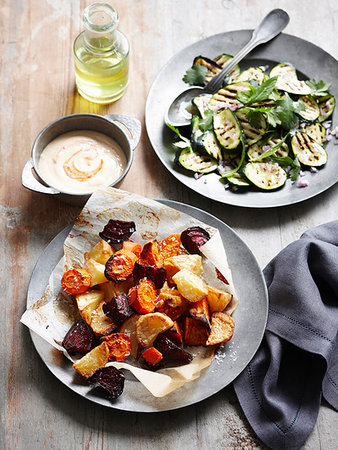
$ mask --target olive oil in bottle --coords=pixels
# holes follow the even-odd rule
[[[97,103],[105,104],[113,102],[117,100],[123,96],[127,88],[128,82],[128,67],[129,45],[128,41],[125,35],[116,29],[119,19],[118,13],[111,5],[104,3],[96,3],[87,7],[83,12],[82,21],[85,29],[76,39],[74,43],[75,76],[77,89],[82,96],[88,100]]]

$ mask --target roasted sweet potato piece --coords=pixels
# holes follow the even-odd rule
[[[86,271],[82,269],[70,269],[63,274],[61,281],[61,285],[63,290],[68,294],[73,295],[77,295],[83,293],[90,287],[91,283],[91,278],[90,274]]]
[[[231,316],[227,314],[220,312],[216,312],[212,314],[211,321],[211,331],[206,343],[207,346],[214,345],[226,342],[232,338],[234,330],[234,322]]]
[[[155,365],[159,363],[163,358],[163,356],[160,351],[159,351],[154,347],[150,347],[142,353],[142,357],[146,360],[147,363],[151,365]]]
[[[133,274],[134,283],[136,284],[143,278],[147,278],[154,282],[156,289],[161,289],[166,280],[166,271],[164,267],[150,266],[145,266],[136,262],[134,267]]]
[[[122,371],[112,366],[108,366],[97,369],[92,376],[86,380],[94,387],[102,388],[109,399],[116,399],[122,394],[124,386],[125,377]]]
[[[139,258],[141,254],[142,248],[140,244],[130,241],[124,241],[122,246],[122,250],[125,251],[127,250],[128,251],[135,254],[137,258]]]
[[[126,294],[121,294],[114,297],[108,302],[103,305],[103,310],[106,315],[112,319],[115,324],[119,325],[123,323],[123,322],[134,314],[134,312],[129,304],[128,299]]]
[[[91,376],[98,369],[105,366],[108,361],[108,356],[109,352],[108,347],[106,342],[104,342],[94,348],[80,359],[73,364],[73,368],[79,373],[83,376],[87,378]]]
[[[174,343],[167,337],[162,334],[160,334],[154,342],[154,347],[158,349],[162,354],[164,358],[172,360],[177,360],[189,362],[193,359],[192,355],[178,346]]]
[[[210,329],[210,315],[208,302],[206,297],[203,298],[203,299],[197,302],[192,303],[190,308],[189,311],[189,315],[194,319],[201,321],[203,325]]]
[[[122,333],[114,333],[104,337],[104,341],[107,343],[109,352],[108,356],[109,360],[122,361],[128,357],[131,353],[131,349],[132,345],[131,340],[129,337]]]
[[[183,342],[183,337],[181,328],[178,322],[176,321],[174,321],[174,325],[168,330],[164,333],[165,336],[178,345],[182,344]]]
[[[180,234],[174,234],[167,237],[159,243],[159,249],[160,257],[161,257],[163,261],[168,258],[175,256],[178,254],[180,248],[181,240]]]
[[[144,278],[135,286],[129,290],[128,295],[128,301],[131,306],[134,310],[140,314],[145,314],[153,312],[155,310],[156,302],[156,291],[154,283],[148,279]]]
[[[139,260],[139,263],[145,266],[154,266],[161,267],[163,264],[163,260],[160,255],[159,252],[160,249],[159,244],[155,239],[144,244]]]
[[[183,314],[187,311],[188,307],[188,303],[186,299],[182,297],[182,296],[177,289],[166,291],[161,291],[156,301],[156,310],[165,314],[169,316],[172,320],[176,320]]]
[[[232,299],[232,294],[219,290],[210,286],[208,286],[208,291],[207,298],[211,313],[214,312],[222,312],[231,301]]]
[[[209,335],[208,329],[203,325],[201,321],[188,317],[186,317],[184,323],[184,341],[185,345],[190,346],[196,346],[205,345]]]
[[[116,282],[124,281],[132,275],[135,263],[137,258],[135,254],[126,250],[117,252],[109,258],[105,266],[105,275],[107,279]]]
[[[93,348],[95,340],[95,336],[93,331],[84,319],[80,319],[74,323],[65,336],[63,340],[62,345],[69,353],[87,353]]]

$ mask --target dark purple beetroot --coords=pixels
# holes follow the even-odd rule
[[[104,228],[102,232],[99,233],[99,236],[110,244],[116,244],[121,243],[129,239],[132,234],[136,231],[136,227],[134,222],[130,221],[126,221],[116,220],[111,219]]]
[[[106,315],[111,318],[116,325],[122,324],[123,322],[134,314],[134,312],[129,304],[128,299],[126,294],[121,294],[114,297],[108,302],[103,305],[103,310]]]
[[[80,319],[74,323],[67,333],[63,340],[62,345],[69,353],[86,353],[90,351],[94,347],[95,343],[95,335],[91,327],[87,323],[84,319]]]
[[[198,226],[194,226],[187,229],[181,233],[181,242],[188,252],[192,254],[199,254],[199,248],[207,242],[211,238],[208,232],[202,228]]]
[[[134,283],[137,284],[141,279],[146,278],[152,281],[157,289],[162,288],[166,279],[166,269],[163,267],[149,266],[145,266],[140,264],[136,262],[134,268],[133,273]]]
[[[106,367],[97,369],[92,376],[87,379],[90,384],[94,387],[98,387],[104,390],[106,395],[111,399],[115,399],[121,395],[123,391],[125,378],[124,374],[118,369],[112,366]]]
[[[177,360],[190,362],[194,357],[189,353],[178,346],[165,336],[161,333],[156,339],[153,344],[154,347],[161,352],[164,358],[172,360]]]

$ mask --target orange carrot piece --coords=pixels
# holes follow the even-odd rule
[[[166,259],[177,255],[179,251],[181,242],[181,235],[179,234],[174,234],[169,236],[163,240],[159,243],[159,251],[163,261]]]
[[[129,337],[122,333],[114,333],[104,337],[104,341],[106,342],[108,346],[109,352],[108,356],[109,360],[121,361],[125,359],[130,355],[132,346],[131,341]]]
[[[123,281],[130,277],[132,274],[135,264],[137,258],[135,254],[127,250],[121,250],[112,255],[107,262],[105,266],[105,275],[107,279],[116,282]]]
[[[137,259],[140,257],[142,249],[141,245],[137,243],[130,241],[125,241],[123,242],[122,251],[128,251],[136,255]]]
[[[84,293],[90,286],[91,282],[91,276],[88,272],[83,269],[70,269],[63,274],[61,281],[61,285],[63,290],[68,294],[72,295],[76,295]]]
[[[149,280],[144,278],[134,287],[129,290],[128,295],[128,300],[133,309],[140,314],[145,314],[149,313],[154,312],[156,304],[156,290],[155,286],[153,282]]]
[[[204,297],[204,298],[196,302],[190,304],[189,313],[189,314],[192,318],[200,321],[206,326],[210,329],[210,316],[209,305],[207,299],[207,297]]]
[[[154,266],[161,267],[163,264],[163,260],[160,255],[159,252],[159,243],[155,240],[151,240],[153,241],[149,241],[144,245],[139,259],[139,263],[145,266]]]
[[[150,347],[142,353],[142,356],[149,364],[154,365],[158,364],[163,358],[163,357],[162,353],[158,351],[155,347]]]

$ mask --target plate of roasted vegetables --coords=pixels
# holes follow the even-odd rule
[[[156,78],[149,92],[146,108],[146,125],[151,144],[162,162],[176,178],[190,188],[209,198],[225,203],[239,206],[260,208],[281,206],[296,203],[310,198],[324,191],[337,182],[338,177],[335,168],[338,162],[338,155],[334,145],[338,143],[338,128],[335,119],[335,105],[338,89],[335,77],[338,67],[337,61],[318,47],[301,39],[283,34],[252,52],[227,75],[221,88],[214,94],[201,93],[192,100],[190,126],[176,128],[165,122],[165,115],[171,101],[189,85],[203,86],[231,60],[233,55],[249,40],[250,31],[235,31],[209,37],[186,48],[176,55],[165,65]]]
[[[166,200],[155,201],[108,187],[98,191],[90,198],[73,226],[65,228],[48,246],[35,267],[28,290],[27,309],[20,320],[30,328],[34,345],[47,366],[64,384],[91,401],[118,409],[145,412],[169,410],[195,403],[216,393],[231,382],[245,367],[256,351],[263,336],[267,315],[267,292],[261,271],[254,257],[243,241],[226,225],[211,215],[190,206]]]

